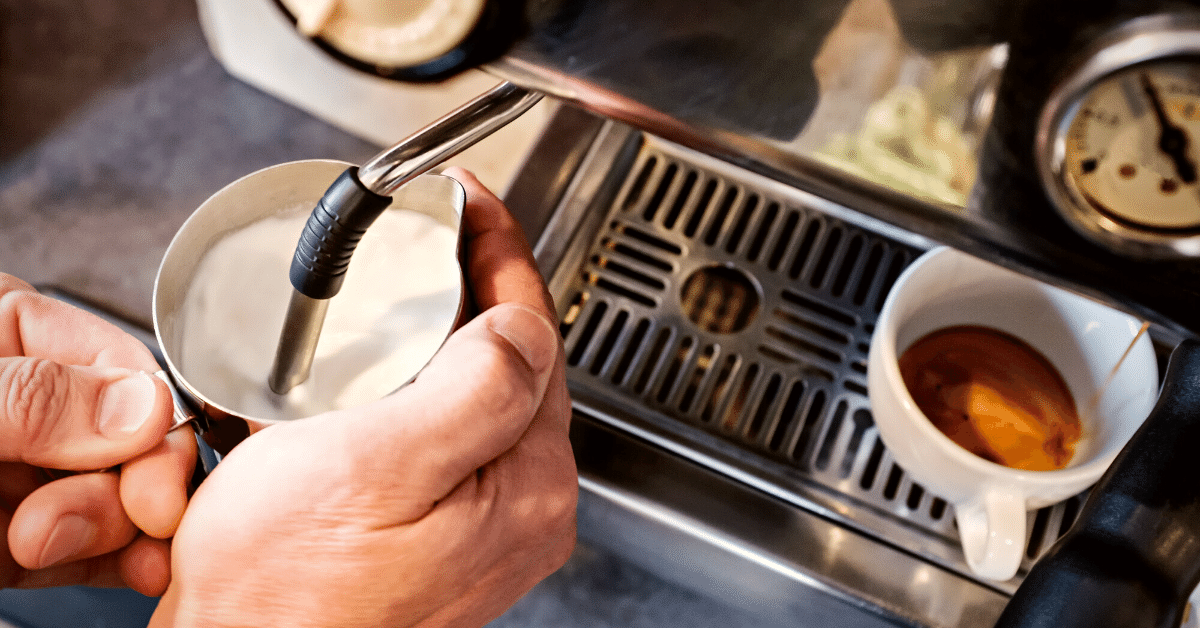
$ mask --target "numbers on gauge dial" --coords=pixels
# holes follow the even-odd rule
[[[1075,193],[1096,210],[1120,222],[1148,229],[1171,230],[1200,228],[1200,67],[1183,61],[1164,61],[1130,68],[1101,79],[1082,100],[1069,127],[1064,150],[1064,174]]]

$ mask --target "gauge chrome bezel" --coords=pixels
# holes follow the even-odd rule
[[[1185,258],[1200,257],[1200,227],[1184,230],[1141,227],[1118,221],[1094,208],[1070,182],[1066,164],[1066,138],[1084,100],[1100,82],[1120,71],[1148,62],[1193,57],[1200,61],[1200,16],[1168,14],[1144,17],[1129,22],[1102,38],[1092,50],[1051,93],[1040,114],[1035,141],[1035,157],[1043,186],[1054,206],[1070,225],[1086,237],[1118,253],[1138,258]],[[1200,145],[1200,137],[1191,140]]]

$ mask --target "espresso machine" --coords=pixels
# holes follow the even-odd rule
[[[282,0],[262,6],[339,67],[380,83],[438,81],[473,68],[563,103],[510,187],[506,200],[535,240],[535,254],[559,308],[575,414],[572,436],[581,478],[580,533],[690,587],[798,626],[987,626],[1068,624],[1043,598],[1120,596],[1139,586],[1138,611],[1165,626],[1196,621],[1186,602],[1197,577],[1199,492],[1183,463],[1150,468],[1143,460],[1188,458],[1194,412],[1183,410],[1154,438],[1136,438],[1121,462],[1137,476],[1105,477],[1133,505],[1116,516],[1112,503],[1083,494],[1030,515],[1023,569],[1009,582],[974,577],[962,557],[950,505],[907,477],[878,438],[867,399],[867,351],[876,318],[892,283],[921,252],[941,243],[1098,300],[1147,320],[1163,360],[1200,331],[1200,3],[1187,1],[814,0],[785,7],[761,0],[698,6],[673,0],[485,0],[420,3],[389,12],[383,2]],[[1121,554],[1114,576],[1065,559],[1094,519],[1118,518],[1091,552]],[[224,14],[230,2],[200,1],[219,59],[238,65]],[[1193,397],[1191,371],[1176,364],[1174,394]],[[1146,602],[1178,597],[1171,609]]]

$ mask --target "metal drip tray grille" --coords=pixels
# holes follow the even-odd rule
[[[739,468],[747,469],[774,494],[810,504],[814,486],[823,501],[823,512],[904,549],[965,574],[950,506],[907,478],[878,438],[866,396],[867,351],[874,323],[893,281],[922,250],[833,216],[846,211],[772,181],[652,139],[644,140],[599,229],[583,235],[572,246],[588,247],[574,273],[557,299],[568,304],[562,322],[572,386],[592,400],[634,410],[628,413],[669,433],[686,448],[692,442]],[[1068,527],[1080,505],[1077,498],[1030,516],[1027,565]]]

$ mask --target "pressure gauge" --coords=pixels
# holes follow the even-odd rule
[[[1135,21],[1108,38],[1051,94],[1038,124],[1037,155],[1042,181],[1057,209],[1072,226],[1085,236],[1120,253],[1143,258],[1200,257],[1200,23],[1175,17],[1156,16]]]

